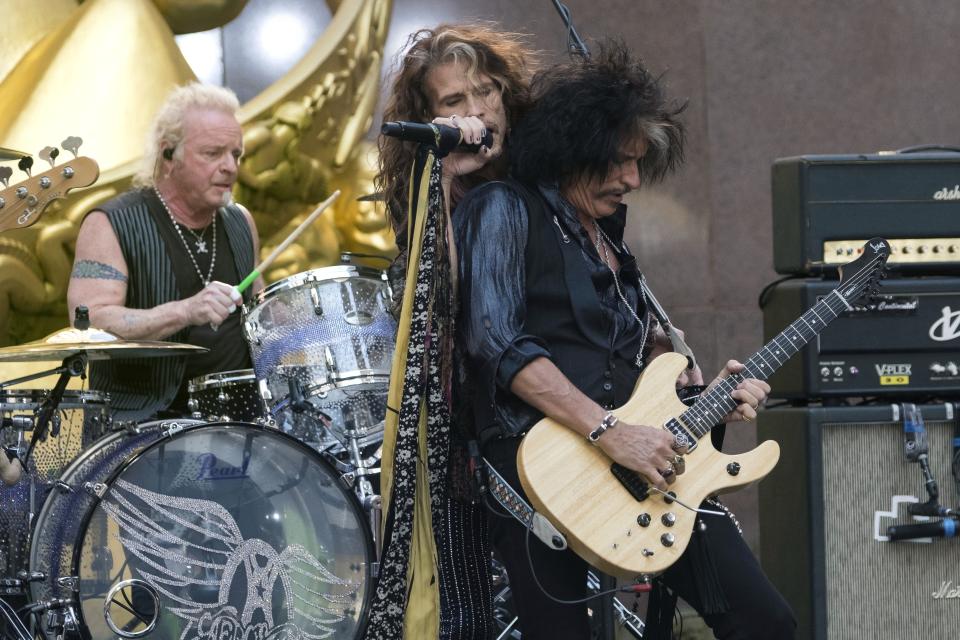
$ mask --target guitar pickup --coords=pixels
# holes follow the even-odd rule
[[[645,478],[640,474],[617,463],[611,464],[611,472],[630,494],[639,502],[644,501],[649,495],[649,484]]]

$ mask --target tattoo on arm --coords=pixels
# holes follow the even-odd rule
[[[76,278],[115,280],[126,282],[128,277],[111,265],[96,261],[90,260],[79,260],[75,262],[71,277]]]

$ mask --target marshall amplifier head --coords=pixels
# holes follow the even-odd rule
[[[916,396],[960,397],[960,277],[921,277],[883,280],[879,287],[880,295],[865,306],[857,306],[843,312],[812,341],[770,377],[773,398],[804,399],[874,396]],[[770,340],[802,312],[830,293],[837,285],[836,281],[821,279],[795,279],[780,283],[772,288],[763,309],[765,340]]]
[[[887,269],[929,275],[960,273],[960,152],[925,152],[921,153],[886,153],[867,155],[812,155],[779,159],[774,162],[772,176],[774,267],[780,274],[833,274],[837,267],[852,260],[864,241],[872,237],[886,237],[892,249]]]

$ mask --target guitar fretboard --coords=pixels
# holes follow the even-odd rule
[[[740,403],[729,394],[746,378],[765,380],[801,349],[812,340],[832,321],[837,318],[840,312],[851,307],[836,288],[804,313],[745,362],[745,368],[741,373],[729,376],[699,398],[693,405],[678,417],[688,433],[698,439],[702,438],[732,410]]]

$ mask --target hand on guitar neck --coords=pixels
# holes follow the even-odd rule
[[[757,411],[764,402],[771,390],[770,385],[765,381],[753,378],[746,378],[738,384],[734,391],[730,394],[739,404],[724,417],[723,422],[749,422],[757,417]],[[707,388],[707,392],[720,384],[722,380],[732,375],[740,373],[747,367],[736,360],[729,360],[723,369]]]

